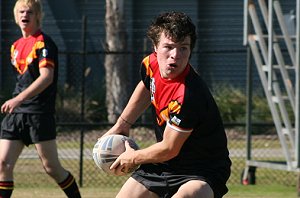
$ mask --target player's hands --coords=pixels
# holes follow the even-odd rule
[[[119,118],[118,121],[114,124],[112,128],[111,128],[99,138],[97,139],[101,139],[101,138],[106,136],[108,135],[117,134],[124,135],[128,137],[129,135],[130,126],[129,128],[128,125],[121,124],[123,123],[119,121],[121,120]]]
[[[114,170],[114,174],[118,176],[123,176],[131,172],[136,169],[137,165],[135,164],[134,163],[134,154],[135,150],[134,149],[130,147],[130,145],[128,141],[126,141],[125,144],[125,148],[126,148],[125,152],[120,155],[111,166],[110,169],[113,170]]]
[[[1,113],[12,113],[14,109],[18,107],[22,102],[22,101],[17,99],[17,97],[16,97],[14,98],[13,98],[9,100],[6,101],[1,107]]]

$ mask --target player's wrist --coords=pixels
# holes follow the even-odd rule
[[[131,127],[133,124],[131,121],[129,121],[121,116],[120,115],[119,119],[121,122]]]
[[[14,98],[16,102],[17,100],[20,104],[21,103],[25,101],[25,96],[24,98],[22,94],[17,95],[15,98]]]

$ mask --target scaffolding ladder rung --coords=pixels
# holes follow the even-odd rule
[[[278,96],[272,96],[272,101],[276,103],[279,103],[279,99]],[[283,100],[287,100],[290,98],[287,96],[280,96],[280,99]]]
[[[295,68],[295,66],[287,65],[285,65],[284,68],[288,70],[294,70]],[[270,67],[266,65],[262,65],[262,67],[263,71],[268,72],[269,71],[268,67]],[[280,69],[282,67],[279,65],[272,65],[272,68],[276,69]]]
[[[284,35],[274,35],[274,39],[284,39]],[[252,35],[254,40],[256,41],[260,40],[259,39],[258,35],[254,34],[250,34]],[[268,35],[264,34],[263,33],[262,38],[263,38],[267,39],[268,37]],[[291,39],[296,39],[296,36],[294,35],[289,35]]]
[[[285,135],[287,135],[292,132],[287,128],[282,128],[282,133]],[[294,131],[294,128],[290,129],[293,131]]]

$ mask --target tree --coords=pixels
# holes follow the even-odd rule
[[[125,20],[124,7],[124,0],[106,0],[106,13],[105,17],[106,39],[106,46],[105,67],[106,75],[105,73],[106,85],[106,104],[108,116],[108,121],[112,123],[116,121],[118,117],[121,113],[127,102],[128,98],[128,86],[127,57],[126,53],[127,43],[127,36]]]

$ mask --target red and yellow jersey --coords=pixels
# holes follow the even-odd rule
[[[43,34],[39,30],[36,34],[31,36],[27,38],[21,38],[14,43],[11,48],[11,59],[12,63],[18,72],[18,73],[22,74],[27,71],[28,67],[28,66],[32,64],[34,60],[38,58],[38,66],[39,68],[48,66],[50,67],[54,67],[55,65],[54,61],[50,55],[49,57],[49,49],[45,48],[45,43]]]
[[[193,128],[181,128],[180,123],[181,121],[176,115],[180,114],[184,100],[185,90],[186,86],[185,85],[185,79],[190,70],[190,65],[188,65],[182,74],[175,79],[169,80],[165,79],[160,76],[159,68],[156,57],[155,53],[154,53],[144,59],[143,63],[146,74],[149,79],[149,87],[152,106],[155,107],[156,120],[158,125],[162,126],[167,123],[178,131],[187,132],[191,132]]]
[[[152,105],[153,120],[155,124],[155,134],[158,142],[162,140],[165,127],[168,125],[178,132],[191,132],[191,134],[182,147],[178,156],[164,163],[169,165],[171,169],[177,170],[194,171],[199,171],[203,168],[203,164],[211,163],[211,160],[217,163],[226,163],[230,164],[229,153],[227,147],[227,141],[221,117],[217,106],[209,89],[198,73],[196,73],[192,66],[188,64],[182,74],[175,79],[167,80],[161,77],[157,60],[156,53],[153,53],[143,59],[141,67],[141,77],[144,84],[149,91]]]
[[[37,32],[37,33],[27,38],[21,38],[14,42],[11,48],[11,62],[16,72],[17,82],[12,96],[16,96],[28,87],[40,76],[39,69],[43,67],[52,67],[54,70],[54,76],[53,83],[41,93],[23,102],[20,107],[16,108],[14,112],[19,113],[45,113],[54,112],[55,106],[56,85],[57,81],[58,71],[58,52],[57,48],[55,44],[49,36],[40,31]]]

